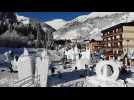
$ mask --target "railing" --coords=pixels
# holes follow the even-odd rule
[[[122,32],[117,32],[119,33],[111,33],[103,35],[104,38],[112,36],[114,36],[122,34]]]
[[[13,83],[13,87],[38,87],[39,85],[40,80],[40,76],[38,75],[36,76],[29,76],[23,79]]]

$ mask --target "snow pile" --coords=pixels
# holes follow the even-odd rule
[[[123,81],[124,80],[112,81],[104,81],[94,76],[92,77],[88,77],[86,82],[86,86],[89,87],[125,87]]]
[[[57,30],[64,26],[64,25],[68,22],[62,19],[55,19],[50,21],[44,22],[49,25],[55,29]]]

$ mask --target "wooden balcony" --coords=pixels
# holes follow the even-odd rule
[[[102,37],[105,38],[112,36],[116,36],[122,34],[124,32],[120,32],[118,33],[111,33],[103,35]]]

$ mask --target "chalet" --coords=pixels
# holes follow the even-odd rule
[[[89,50],[90,48],[91,53],[95,53],[99,51],[99,50],[103,48],[103,41],[99,40],[95,40],[93,39],[89,41],[88,41],[86,45],[86,49]]]

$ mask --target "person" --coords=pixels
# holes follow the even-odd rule
[[[14,54],[12,51],[9,51],[8,55],[9,63],[9,67],[10,73],[13,73],[14,72],[12,63],[11,63],[14,58],[15,55]]]
[[[75,67],[75,71],[77,71],[77,69],[79,68]]]
[[[88,66],[89,65],[85,64],[85,76],[89,75],[88,74]]]
[[[51,70],[51,74],[54,75],[55,71],[55,67],[52,67]]]
[[[124,81],[124,86],[127,87],[127,83],[128,83],[125,79]]]
[[[62,74],[59,70],[58,72],[58,78],[61,79],[62,79]]]

